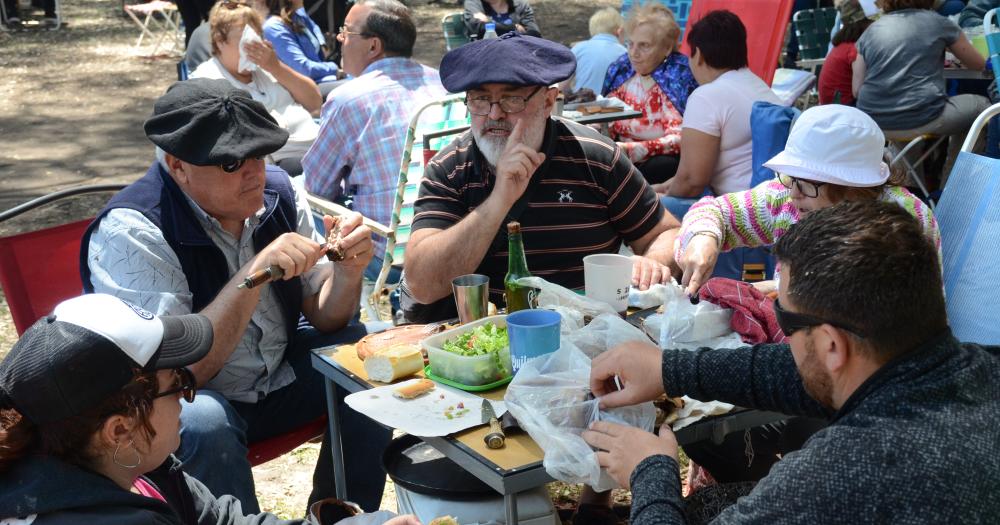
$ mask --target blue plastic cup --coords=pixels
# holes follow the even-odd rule
[[[556,351],[560,346],[560,329],[561,315],[555,311],[539,309],[517,311],[506,317],[512,367],[515,374],[528,360]]]

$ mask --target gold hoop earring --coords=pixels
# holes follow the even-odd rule
[[[129,443],[125,448],[132,447],[136,457],[134,464],[125,464],[120,461],[118,457],[121,447],[121,443],[116,443],[116,448],[113,455],[113,462],[117,465],[121,467],[129,469],[133,469],[139,466],[141,462],[141,456],[134,446],[134,440],[130,439]]]

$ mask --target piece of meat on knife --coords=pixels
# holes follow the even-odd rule
[[[336,262],[343,261],[346,257],[346,250],[342,247],[341,228],[342,217],[333,217],[333,222],[326,238],[328,249],[326,253],[328,260]]]

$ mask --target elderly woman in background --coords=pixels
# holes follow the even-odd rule
[[[512,31],[538,37],[542,36],[535,20],[534,12],[527,0],[464,0],[464,19],[468,34],[474,38],[482,38],[485,31],[485,24],[491,22],[495,24],[495,31],[499,35]]]
[[[327,61],[329,53],[324,36],[320,28],[308,15],[304,7],[304,0],[267,0],[269,15],[263,26],[263,35],[272,45],[280,60],[297,72],[312,79],[320,88],[321,94],[325,95],[337,85],[339,69],[335,62]]]
[[[965,94],[949,97],[945,86],[943,57],[945,50],[950,51],[968,70],[983,71],[986,59],[975,49],[956,23],[933,11],[934,0],[883,0],[881,5],[885,14],[867,29],[856,43],[858,56],[853,65],[853,88],[857,107],[870,115],[890,140],[907,140],[924,134],[951,135],[948,154],[943,173],[947,176],[967,133],[976,117],[989,106],[988,98],[979,95]]]
[[[191,74],[192,78],[226,79],[232,86],[248,91],[254,100],[261,102],[282,127],[289,131],[290,137],[285,146],[271,155],[273,162],[291,175],[302,174],[301,158],[316,139],[319,128],[312,115],[319,112],[323,101],[319,90],[313,80],[295,71],[278,58],[271,44],[265,41],[251,42],[244,46],[247,59],[258,66],[253,71],[240,70],[240,45],[245,25],[249,26],[260,35],[262,31],[261,15],[245,3],[224,1],[213,6],[210,16],[213,58],[203,63]]]
[[[651,3],[631,11],[624,26],[629,51],[609,66],[601,93],[608,97],[615,97],[644,114],[640,118],[613,122],[609,128],[611,136],[625,152],[650,183],[661,183],[673,177],[680,163],[681,143],[681,125],[688,98],[697,86],[686,56],[678,52],[679,27],[669,9],[658,3]]]
[[[681,218],[698,197],[709,194],[719,195],[748,189],[752,174],[752,159],[750,115],[754,102],[761,101],[780,104],[779,100],[767,85],[748,68],[747,37],[745,26],[735,14],[725,9],[708,13],[687,30],[686,37],[691,50],[690,68],[699,86],[689,97],[682,124],[681,139],[683,154],[675,176],[666,182],[653,186],[657,192],[666,195],[660,200],[675,217]]]
[[[89,294],[62,302],[53,312],[30,327],[0,364],[0,496],[0,523],[7,525],[62,525],[89,523],[108,525],[284,525],[351,524],[420,525],[413,516],[396,517],[385,511],[344,519],[359,512],[337,500],[316,501],[308,519],[283,520],[270,513],[244,515],[240,501],[229,495],[213,496],[204,485],[184,472],[180,463],[172,454],[179,446],[181,399],[191,403],[197,394],[194,376],[186,367],[204,358],[214,342],[211,321],[199,314],[159,317],[108,294]]]

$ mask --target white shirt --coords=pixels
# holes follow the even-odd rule
[[[752,157],[750,115],[753,103],[757,101],[763,101],[780,104],[780,100],[763,81],[747,68],[728,71],[712,82],[699,86],[689,96],[681,128],[690,128],[720,138],[719,156],[709,184],[716,195],[749,190],[752,173]]]
[[[275,80],[273,76],[259,68],[252,73],[252,81],[247,85],[234,77],[226,70],[216,56],[197,67],[190,77],[195,78],[224,79],[230,82],[234,87],[248,91],[254,100],[262,103],[278,124],[290,133],[289,141],[279,150],[270,155],[275,162],[288,158],[301,158],[317,138],[319,126],[308,111],[294,100],[291,94]]]

